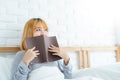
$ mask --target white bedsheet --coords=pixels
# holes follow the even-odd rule
[[[29,79],[27,80],[60,80],[64,79],[64,75],[61,73],[57,67],[49,67],[43,66],[43,67],[33,70],[29,75]]]
[[[27,80],[67,80],[65,79],[64,79],[64,75],[61,73],[57,67],[47,67],[43,66],[45,67],[39,68],[37,69],[32,71],[29,75],[29,79]],[[69,79],[72,80],[102,80],[104,79],[97,78],[90,76],[85,76],[83,77],[77,77],[73,79]]]
[[[74,75],[73,78],[75,78],[79,77],[77,78],[87,76],[92,76],[106,80],[120,80],[120,63],[115,63],[113,64],[112,64],[100,67],[92,68],[85,69],[76,71],[73,75]]]
[[[80,70],[76,70],[78,71],[73,72],[73,79],[70,80],[120,80],[120,63],[116,63],[114,64],[113,64],[101,67],[93,68],[86,69]],[[44,68],[39,68],[33,71],[29,74],[29,80],[64,80],[63,78],[63,74],[61,74],[61,73],[57,68],[53,67],[54,68],[42,67]],[[11,73],[11,68],[13,60],[13,58],[8,58],[0,57],[0,79],[3,80],[10,80],[12,76]],[[48,72],[51,71],[50,73]],[[43,76],[40,76],[41,75]]]

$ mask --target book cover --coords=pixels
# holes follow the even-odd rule
[[[32,63],[39,63],[50,62],[55,61],[61,59],[61,57],[55,55],[51,55],[53,54],[53,52],[49,52],[48,50],[50,46],[51,45],[55,45],[53,46],[59,47],[56,37],[56,36],[49,37],[44,35],[35,37],[27,38],[26,37],[26,41],[27,49],[30,49],[34,47],[35,46],[36,47],[35,50],[39,50],[40,55],[37,56],[39,57],[37,57],[34,59],[33,59]]]

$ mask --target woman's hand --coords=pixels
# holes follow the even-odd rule
[[[31,61],[41,53],[37,53],[40,51],[34,49],[36,48],[34,46],[32,49],[28,49],[25,54],[23,58],[23,62],[28,66]],[[35,51],[34,52],[34,50],[35,50]]]
[[[50,46],[48,51],[50,52],[54,52],[53,55],[56,55],[62,58],[63,60],[64,58],[64,64],[67,65],[69,61],[70,58],[69,57],[66,52],[57,47],[53,45]]]

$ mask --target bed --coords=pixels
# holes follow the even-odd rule
[[[116,47],[61,47],[61,49],[62,49],[69,52],[71,51],[75,51],[77,53],[78,57],[79,70],[77,70],[73,71],[73,79],[71,80],[120,80],[120,47],[118,46],[114,46]],[[100,67],[92,68],[91,69],[90,60],[91,51],[100,51],[102,50],[115,51],[116,55],[116,63],[115,63],[108,65]],[[12,62],[14,58],[14,56],[3,56],[5,57],[1,56],[0,57],[0,65],[1,63],[0,70],[1,80],[11,80],[11,72],[10,70]],[[33,77],[32,75],[36,73],[36,75],[39,75],[39,71],[41,70],[37,69],[39,70],[34,71],[30,74],[31,76],[31,78],[28,80],[33,80],[31,79],[37,80],[41,79],[42,80],[55,80],[53,79],[60,80],[65,80],[60,77],[55,77],[58,76],[62,76],[58,74],[60,73],[56,73],[56,75],[52,76],[48,75],[50,76],[43,75],[46,77],[42,78],[37,77],[34,75]],[[18,47],[0,47],[0,53],[3,55],[6,53],[6,54],[11,53],[13,54],[20,50],[20,48]]]

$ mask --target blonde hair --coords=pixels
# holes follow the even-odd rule
[[[34,25],[35,25],[40,22],[44,29],[45,28],[47,32],[48,30],[48,29],[47,25],[45,21],[39,18],[33,18],[29,20],[28,20],[25,25],[24,28],[24,29],[21,41],[20,45],[20,49],[23,50],[27,50],[26,43],[26,38],[29,37],[33,37],[33,31],[35,27]]]

